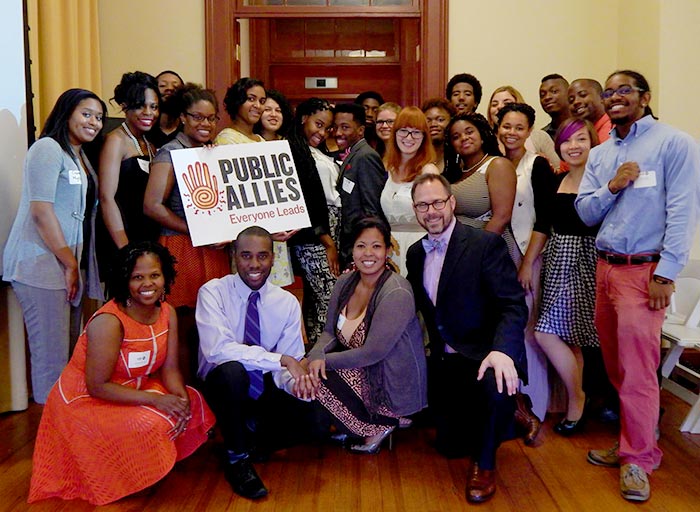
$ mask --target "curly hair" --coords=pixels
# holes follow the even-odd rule
[[[115,301],[125,307],[126,303],[130,296],[129,284],[131,276],[138,259],[147,254],[154,254],[159,260],[165,283],[165,293],[168,294],[175,279],[176,273],[175,267],[176,261],[167,248],[155,242],[148,241],[129,243],[119,250],[116,256],[114,266],[110,278],[110,284],[109,288]]]
[[[176,90],[174,94],[174,100],[177,105],[177,114],[183,114],[196,103],[200,101],[207,101],[213,105],[217,114],[219,109],[218,102],[214,91],[210,89],[206,89],[198,84],[188,82],[182,87]]]
[[[451,98],[454,86],[460,83],[466,83],[472,86],[475,100],[475,105],[478,106],[482,98],[482,86],[478,79],[473,75],[466,73],[462,73],[453,76],[448,82],[446,88],[446,98],[449,99]]]
[[[520,103],[511,103],[504,106],[497,114],[497,124],[500,125],[504,118],[507,113],[511,112],[515,112],[523,114],[527,118],[528,124],[528,128],[532,128],[534,125],[536,116],[534,108],[527,104],[518,102]]]
[[[441,109],[447,112],[452,118],[457,112],[453,104],[449,101],[443,98],[437,97],[433,97],[425,101],[421,106],[421,110],[425,113],[432,108],[436,108]]]
[[[157,97],[159,104],[162,99],[156,79],[149,74],[139,71],[123,73],[120,83],[115,87],[113,100],[119,105],[123,105],[122,110],[126,111],[138,109],[145,105],[145,91],[149,89],[153,90]]]
[[[447,166],[443,173],[450,183],[454,183],[461,175],[461,169],[459,156],[452,144],[451,139],[451,130],[456,123],[462,121],[466,122],[474,126],[478,131],[482,140],[482,148],[485,154],[493,156],[502,156],[496,136],[485,117],[477,113],[462,113],[452,118],[445,131],[446,135],[445,144],[445,151]]]
[[[233,120],[237,117],[239,108],[247,101],[247,91],[256,86],[261,86],[264,90],[264,83],[260,80],[248,77],[244,77],[237,81],[228,88],[223,101],[224,104],[224,108],[232,120]]]

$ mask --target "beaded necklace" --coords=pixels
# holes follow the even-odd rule
[[[465,170],[462,170],[462,173],[467,175],[479,167],[486,159],[489,156],[487,152],[483,157],[482,159],[472,166]]]
[[[121,126],[134,145],[137,151],[139,156],[144,157],[146,156],[143,151],[136,137],[130,130],[126,122],[122,122]],[[152,146],[143,135],[142,137],[144,142],[145,142],[148,153],[149,161],[151,161],[154,156]]]

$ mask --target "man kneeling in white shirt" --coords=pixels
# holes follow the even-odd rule
[[[305,354],[301,331],[301,311],[297,299],[290,293],[267,281],[273,264],[272,238],[266,230],[253,225],[240,233],[235,243],[235,260],[238,273],[209,281],[199,291],[196,312],[196,319],[200,340],[198,376],[203,380],[205,396],[215,414],[223,436],[228,458],[225,474],[233,490],[245,498],[256,499],[267,495],[268,491],[256,472],[250,459],[251,451],[255,448],[263,452],[309,439],[323,422],[316,419],[313,405],[292,396],[294,382],[307,372],[300,362]]]

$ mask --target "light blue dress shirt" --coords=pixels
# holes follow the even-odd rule
[[[292,294],[268,281],[260,288],[259,311],[261,335],[261,345],[249,346],[243,342],[248,295],[253,291],[235,274],[211,280],[200,288],[195,315],[200,341],[198,377],[204,379],[214,367],[229,361],[238,361],[248,370],[261,370],[265,372],[272,372],[274,381],[279,388],[291,393],[293,382],[292,376],[280,363],[281,355],[288,355],[300,361],[305,354],[301,328],[301,309],[298,301]]]
[[[650,114],[633,124],[627,136],[622,140],[614,129],[609,140],[591,150],[575,204],[582,221],[590,226],[603,222],[595,242],[599,250],[626,255],[650,253],[660,253],[660,260],[654,274],[674,280],[687,262],[695,230],[700,200],[700,151],[690,136],[674,128],[656,121]],[[622,164],[631,161],[636,162],[640,169],[640,178],[615,195],[610,192],[608,185]]]

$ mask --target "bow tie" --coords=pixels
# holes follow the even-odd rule
[[[436,239],[423,239],[422,242],[423,247],[426,253],[427,254],[435,250],[436,250],[441,254],[445,253],[446,245],[442,240]]]

